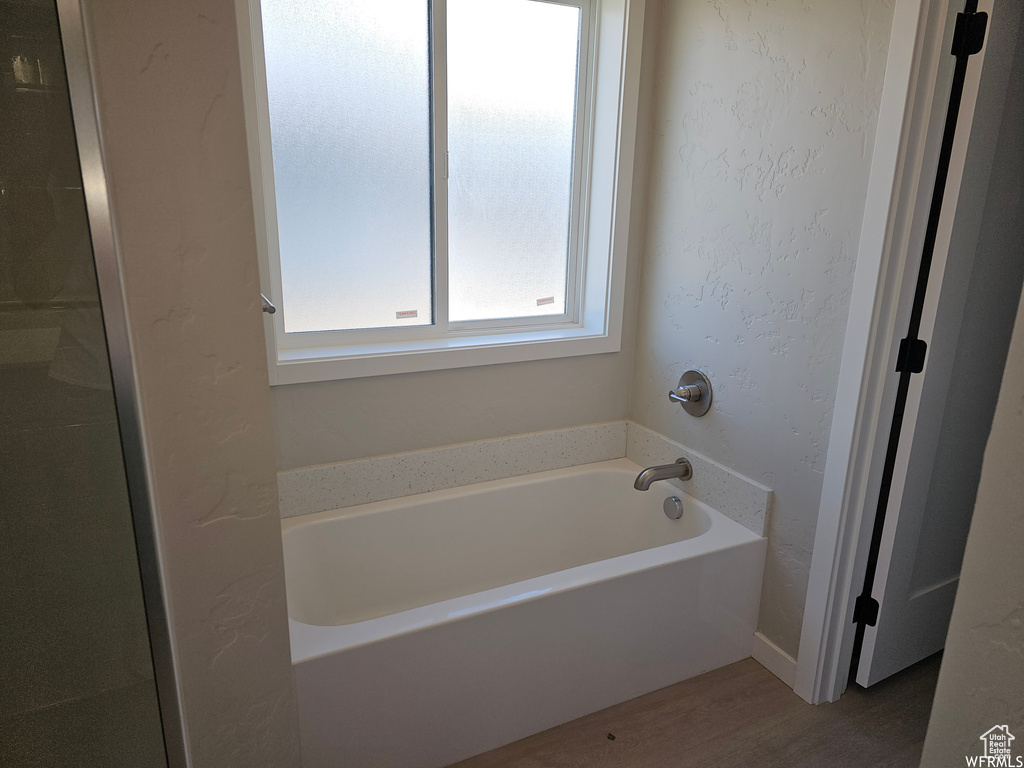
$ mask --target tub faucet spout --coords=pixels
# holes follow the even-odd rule
[[[646,468],[637,477],[634,484],[635,489],[642,491],[647,491],[653,482],[670,479],[689,480],[693,475],[691,463],[684,458],[678,458],[674,464],[662,465]]]

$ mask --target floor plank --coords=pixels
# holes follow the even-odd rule
[[[826,766],[833,768],[917,768],[921,753],[941,658],[938,654],[867,690],[852,685],[838,703],[808,706],[785,685],[751,658],[592,714],[457,764],[457,768],[684,768],[713,765],[722,768],[757,765],[763,768],[796,768]]]

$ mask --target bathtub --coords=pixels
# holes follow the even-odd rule
[[[631,487],[640,468],[625,458],[292,518],[282,522],[292,650],[300,715],[304,767],[439,767],[749,656],[756,624],[766,541],[665,481],[642,493]],[[677,521],[667,519],[661,505],[670,494],[684,498],[684,515]]]

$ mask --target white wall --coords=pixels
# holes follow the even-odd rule
[[[297,722],[289,646],[267,376],[233,0],[206,0],[201,4],[140,0],[97,0],[84,5],[94,58],[98,105],[115,229],[119,246],[158,534],[165,561],[165,581],[188,741],[194,768],[299,766]]]
[[[993,428],[986,450],[981,481],[924,750],[922,766],[962,764],[965,755],[981,755],[980,735],[995,725],[1007,725],[1015,737],[1014,758],[1024,751],[1019,745],[1024,733],[1024,581],[1020,576],[1021,553],[1024,549],[1024,517],[1021,500],[1024,496],[1024,309],[1019,308]]]
[[[620,353],[379,377],[279,386],[272,388],[278,470],[288,469],[515,434],[620,419],[627,417],[632,355],[632,323],[628,325],[623,349]],[[628,291],[635,297],[635,265]]]
[[[649,15],[646,21],[629,244],[622,349],[618,353],[400,375],[273,387],[272,398],[276,432],[277,465],[279,470],[503,436],[622,419],[628,417],[633,372],[636,302],[642,245],[652,87],[649,51],[655,29]]]
[[[655,106],[632,405],[632,418],[775,489],[760,618],[760,630],[785,651],[796,656],[823,471],[892,15],[891,0],[727,3],[720,0],[667,0],[662,7],[654,89]],[[692,366],[707,370],[715,388],[715,409],[703,419],[692,419],[665,398],[683,371]]]

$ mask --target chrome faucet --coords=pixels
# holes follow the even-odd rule
[[[691,463],[684,458],[679,458],[672,464],[655,466],[644,469],[637,477],[634,484],[634,488],[641,491],[647,491],[653,482],[670,479],[689,480],[693,475]]]

